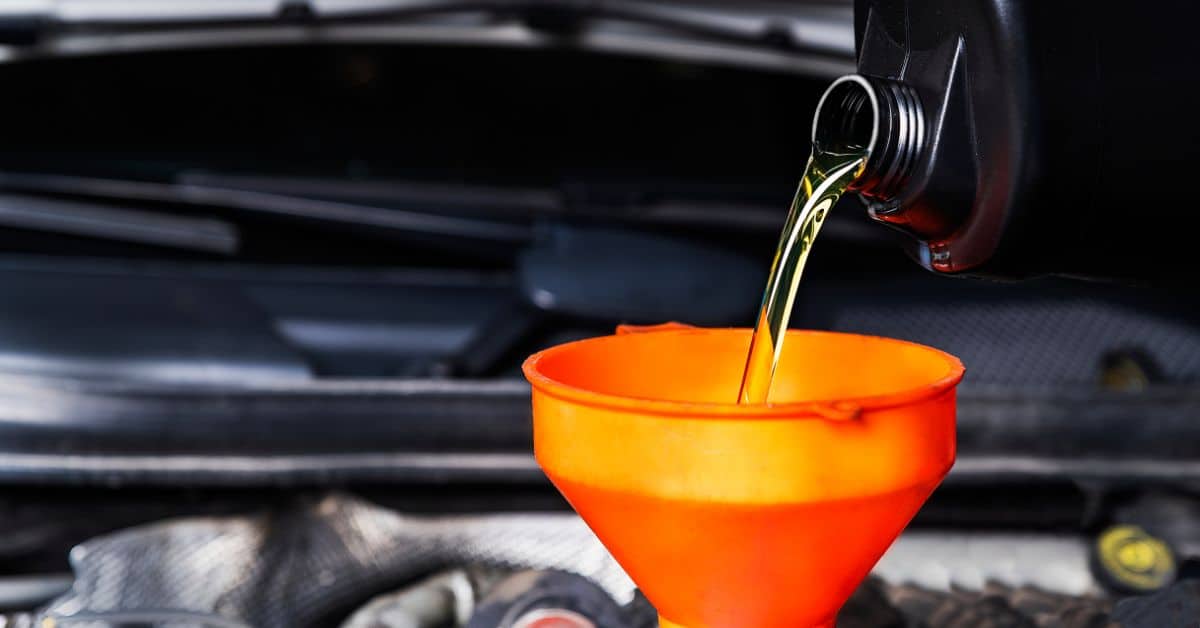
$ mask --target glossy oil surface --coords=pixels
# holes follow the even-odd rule
[[[746,361],[738,398],[741,403],[767,403],[796,296],[805,265],[828,213],[845,191],[862,172],[869,153],[863,148],[852,152],[834,152],[815,149],[807,164],[784,226],[772,263]]]

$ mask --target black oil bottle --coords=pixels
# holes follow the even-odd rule
[[[910,234],[911,253],[922,265],[937,272],[1014,278],[1051,274],[1138,281],[1164,281],[1190,278],[1200,267],[1200,207],[1191,197],[1200,169],[1200,4],[1149,1],[1136,6],[1067,0],[855,0],[858,71],[874,88],[870,98],[841,104],[853,108],[830,118],[872,116],[879,137],[869,165],[854,186],[875,218]]]

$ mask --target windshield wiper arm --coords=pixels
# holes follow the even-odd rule
[[[178,184],[84,177],[65,175],[0,172],[0,189],[30,193],[70,195],[119,201],[145,201],[203,207],[211,207],[356,227],[366,227],[382,233],[416,233],[503,243],[520,244],[532,240],[532,226],[516,223],[450,216],[275,193],[188,183]]]
[[[239,243],[239,231],[231,224],[216,219],[176,216],[155,212],[115,207],[93,203],[45,198],[25,194],[0,192],[0,227],[21,229],[89,238],[229,255],[236,254]]]

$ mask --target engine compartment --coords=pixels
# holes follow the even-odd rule
[[[565,608],[600,626],[654,622],[616,567],[543,477],[532,459],[527,388],[518,371],[525,354],[565,340],[608,333],[618,324],[681,321],[715,327],[749,323],[770,250],[808,146],[808,126],[824,77],[557,49],[341,44],[249,47],[43,59],[0,66],[0,80],[14,94],[0,108],[10,121],[0,159],[0,509],[0,585],[38,581],[41,593],[0,599],[0,609],[50,612],[64,625],[120,620],[82,612],[164,608],[198,579],[229,578],[221,603],[181,605],[260,626],[356,625],[350,617],[373,598],[431,578],[443,621],[466,626],[514,572],[552,570],[590,577],[611,600],[561,575],[520,576],[508,601],[538,599],[537,581],[584,606]],[[1060,281],[985,285],[924,275],[847,199],[832,214],[793,325],[892,336],[939,346],[970,365],[959,398],[959,462],[847,612],[847,625],[978,625],[983,612],[1080,617],[1079,626],[1117,616],[1123,591],[1092,564],[1092,541],[1112,525],[1140,525],[1171,542],[1186,589],[1200,551],[1195,495],[1200,473],[1200,439],[1192,417],[1200,403],[1200,328],[1194,308],[1172,296],[1139,288]],[[133,616],[131,623],[205,626],[206,618]],[[325,563],[313,548],[324,542],[346,562]],[[209,535],[189,546],[175,534]]]

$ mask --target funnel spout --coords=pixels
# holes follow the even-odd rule
[[[660,616],[659,619],[659,628],[693,628],[686,626],[676,624]],[[798,626],[794,628],[835,628],[835,621],[824,622],[824,623],[814,625],[810,627],[804,627]]]

